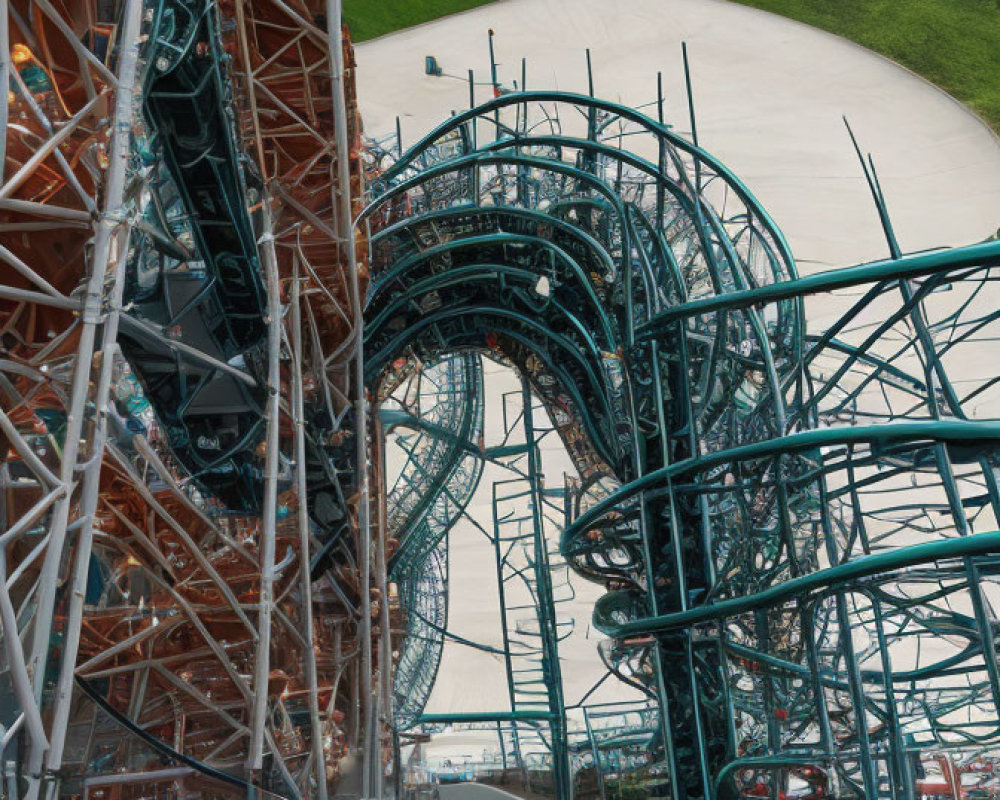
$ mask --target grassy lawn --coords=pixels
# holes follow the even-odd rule
[[[1000,132],[1000,0],[734,0],[740,3],[773,12],[843,36],[892,59],[933,82],[972,108],[996,130]]]
[[[343,0],[343,16],[349,27],[354,41],[359,42],[377,37],[390,32],[409,27],[444,16],[486,4],[489,0]]]

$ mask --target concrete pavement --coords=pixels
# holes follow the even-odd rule
[[[780,17],[721,0],[501,0],[483,7],[357,45],[358,95],[368,135],[391,134],[399,113],[405,142],[410,144],[454,110],[468,106],[468,88],[464,80],[424,76],[424,56],[435,55],[446,73],[463,76],[473,67],[478,81],[489,81],[487,29],[494,28],[500,81],[509,86],[520,77],[520,58],[527,58],[527,88],[586,91],[585,47],[592,48],[596,95],[637,106],[655,100],[656,71],[664,72],[668,120],[684,133],[689,127],[679,43],[688,42],[694,82],[700,144],[720,158],[755,192],[787,236],[803,272],[884,257],[886,249],[877,217],[840,116],[847,115],[865,148],[872,150],[901,244],[907,251],[984,239],[1000,227],[1000,142],[980,120],[949,96],[899,66],[845,40]],[[490,86],[479,86],[476,100],[489,98]]]

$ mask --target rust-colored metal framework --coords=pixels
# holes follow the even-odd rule
[[[360,310],[367,281],[350,224],[361,195],[360,130],[351,75],[352,53],[335,2],[11,1],[0,4],[0,68],[11,89],[3,106],[0,268],[2,507],[0,566],[3,656],[0,677],[3,796],[140,796],[151,790],[235,798],[255,789],[281,797],[326,796],[348,743],[365,734],[357,712],[372,667],[370,578],[357,563],[368,557],[367,521],[356,518],[366,503],[347,464],[364,463],[364,389],[360,382]]]

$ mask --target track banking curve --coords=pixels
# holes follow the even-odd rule
[[[595,626],[615,638],[611,668],[658,699],[664,733],[658,746],[671,796],[729,798],[775,792],[799,797],[918,796],[922,773],[914,765],[946,754],[970,774],[997,730],[998,671],[994,652],[974,643],[991,640],[996,623],[989,597],[996,572],[997,450],[1000,438],[994,377],[953,380],[948,370],[961,359],[982,357],[998,318],[986,299],[996,277],[998,242],[925,254],[899,254],[875,174],[871,190],[895,256],[888,261],[799,277],[782,233],[741,182],[710,156],[663,123],[611,102],[566,92],[509,93],[453,116],[387,165],[371,183],[371,200],[358,221],[371,241],[372,288],[366,313],[366,366],[372,375],[400,353],[427,360],[451,351],[485,349],[517,366],[550,408],[563,412],[560,432],[584,482],[562,541],[563,555],[578,572],[609,587],[594,613]],[[826,331],[807,332],[808,309],[817,301],[840,316]]]

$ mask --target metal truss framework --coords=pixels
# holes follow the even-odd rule
[[[372,149],[365,190],[358,118],[337,0],[0,0],[0,71],[10,87],[0,132],[0,797],[328,797],[348,746],[362,750],[361,796],[379,796],[392,736],[448,723],[489,726],[523,772],[539,742],[551,780],[533,790],[685,798],[852,798],[997,797],[1000,682],[996,651],[1000,382],[993,365],[1000,242],[905,256],[896,242],[874,168],[865,168],[890,247],[887,260],[800,277],[780,232],[746,187],[716,160],[665,124],[662,96],[654,118],[592,96],[536,91],[503,94],[455,116],[386,165]],[[494,530],[498,582],[524,581],[537,602],[519,678],[506,641],[511,711],[439,718],[423,713],[447,632],[447,533],[475,490],[485,458],[480,353],[515,367],[522,377],[523,477],[496,492]],[[648,703],[581,707],[584,729],[569,731],[558,666],[560,625],[536,449],[545,413],[580,475],[565,491],[560,558],[608,590],[593,613],[608,673],[644,691]],[[386,486],[385,434],[407,428],[412,446],[398,483]]]
[[[389,561],[389,578],[397,583],[407,623],[403,635],[403,651],[395,668],[395,727],[406,738],[456,725],[496,732],[494,760],[502,778],[512,774],[529,789],[561,794],[571,783],[565,707],[560,674],[559,642],[572,632],[575,621],[558,610],[576,595],[567,577],[568,565],[558,557],[558,533],[564,526],[564,489],[543,486],[540,458],[541,444],[556,429],[547,422],[547,413],[522,377],[520,389],[506,393],[489,412],[504,420],[492,433],[503,437],[493,443],[485,437],[481,354],[466,350],[433,364],[414,358],[399,358],[384,380],[379,418],[385,428],[408,428],[417,433],[395,439],[407,458],[388,497],[388,507],[400,513],[390,518],[387,533],[397,544]],[[497,647],[456,634],[449,620],[449,551],[454,526],[461,520],[486,539],[494,554],[501,644]],[[490,712],[424,712],[436,682],[445,642],[480,650],[502,660],[506,674],[507,706]],[[501,468],[507,477],[490,479],[492,527],[467,510],[482,480],[485,463]],[[488,584],[487,569],[478,576]]]
[[[1000,243],[904,256],[895,240],[874,169],[865,168],[891,250],[888,260],[800,277],[780,232],[744,185],[711,156],[664,125],[662,98],[657,121],[614,103],[560,92],[499,93],[496,99],[451,118],[403,154],[372,183],[373,198],[362,218],[371,239],[372,288],[365,323],[370,375],[401,353],[426,361],[453,350],[490,351],[516,365],[551,411],[580,475],[561,551],[578,572],[609,587],[594,613],[594,624],[612,638],[602,653],[615,675],[645,689],[661,709],[655,729],[623,708],[587,710],[588,734],[570,742],[575,753],[591,748],[598,775],[634,772],[648,794],[673,797],[857,797],[996,796],[997,698],[995,553],[998,542],[996,375],[985,365],[998,315],[991,298]],[[808,327],[814,316],[833,321],[818,331]]]
[[[2,483],[0,565],[3,657],[0,661],[1,795],[20,798],[89,796],[326,797],[347,747],[372,734],[357,713],[361,697],[370,715],[373,585],[381,585],[367,531],[366,474],[351,467],[368,459],[360,344],[364,268],[355,258],[352,199],[361,196],[360,130],[353,93],[350,44],[342,38],[338,3],[183,0],[106,2],[14,1],[0,3],[2,70],[11,87],[0,122],[6,150],[0,192],[3,238],[0,272]]]

